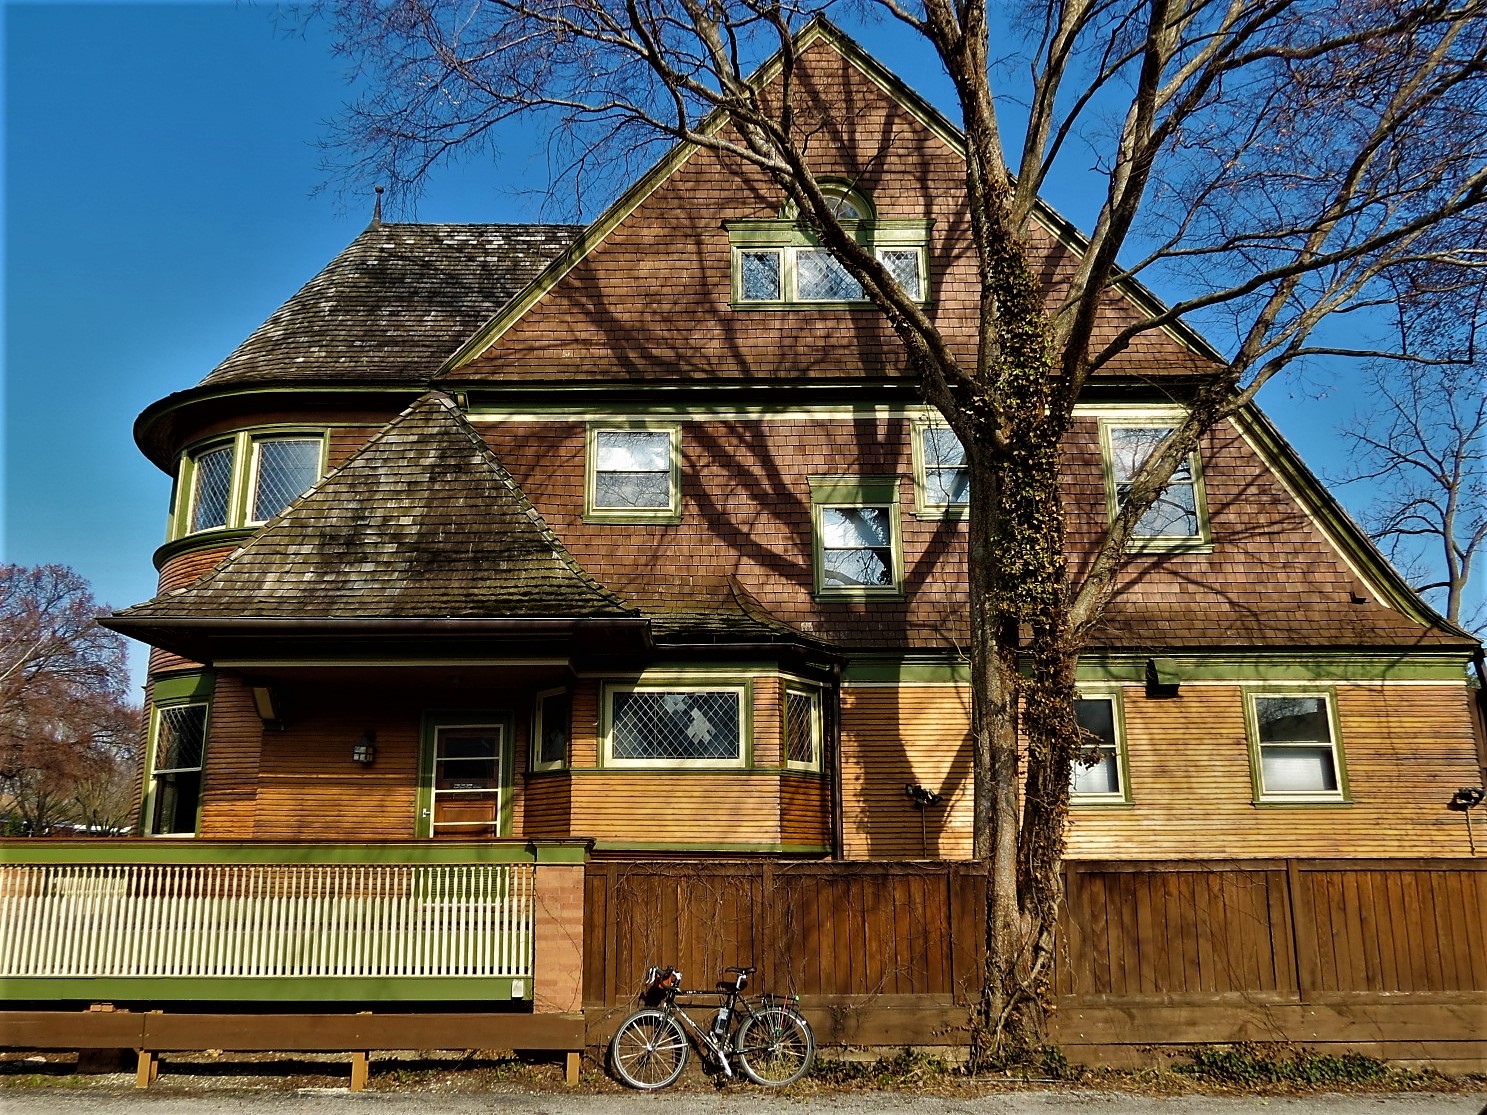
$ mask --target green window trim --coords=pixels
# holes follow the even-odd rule
[[[205,795],[211,721],[211,696],[215,682],[210,674],[180,676],[158,682],[152,694],[147,745],[143,759],[139,826],[141,835],[166,839],[192,838],[199,832],[201,811]],[[176,710],[202,709],[198,764],[166,768],[159,765],[163,721]],[[177,824],[164,831],[159,811],[169,804],[161,798],[166,789],[162,781],[166,775],[195,773],[193,794],[194,802],[189,802],[190,828]],[[172,812],[179,810],[179,803],[171,803]]]
[[[1080,685],[1077,690],[1076,702],[1109,702],[1113,740],[1112,759],[1119,788],[1113,792],[1081,792],[1075,788],[1080,772],[1078,761],[1071,773],[1070,805],[1078,808],[1119,806],[1124,807],[1133,805],[1130,780],[1123,698],[1122,690],[1117,687],[1089,687]],[[1083,768],[1093,772],[1097,767]]]
[[[566,770],[569,764],[572,739],[571,722],[571,691],[564,686],[537,692],[534,697],[532,730],[529,742],[529,771],[540,773]],[[560,697],[569,699],[564,705],[563,742],[563,757],[556,760],[543,760],[546,749],[544,741],[548,732],[554,730],[554,726],[547,721],[558,709],[549,710],[549,703]]]
[[[1197,533],[1177,535],[1140,535],[1133,533],[1126,546],[1128,553],[1206,553],[1212,551],[1212,534],[1200,452],[1190,453],[1188,463],[1194,500],[1194,514],[1197,524]],[[1152,430],[1174,427],[1183,416],[1169,413],[1141,413],[1126,417],[1101,419],[1100,426],[1102,468],[1107,502],[1107,521],[1113,522],[1120,509],[1119,482],[1116,473],[1116,454],[1114,444],[1114,430]]]
[[[808,298],[800,294],[799,261],[801,254],[823,249],[819,236],[796,220],[793,204],[786,204],[776,219],[743,219],[723,222],[731,245],[731,307],[740,310],[861,308],[873,305],[868,298]],[[844,231],[882,262],[887,255],[914,253],[917,266],[918,304],[927,305],[931,299],[928,253],[929,234],[934,221],[878,219],[869,200],[843,183],[827,184],[828,192],[833,192],[864,216],[841,220]],[[779,259],[774,297],[747,297],[743,286],[744,254],[774,255]]]
[[[595,523],[618,523],[676,525],[682,521],[681,487],[681,427],[680,423],[636,420],[590,422],[586,430],[584,521]],[[668,434],[668,498],[665,506],[612,506],[601,504],[598,488],[601,435],[609,433],[630,433],[647,431]]]
[[[966,485],[967,497],[964,501],[946,501],[938,498],[947,485],[932,482],[932,473],[959,471],[953,466],[946,466],[929,460],[926,441],[931,436],[930,431],[944,431],[953,434],[948,425],[924,416],[911,421],[911,454],[914,472],[915,490],[915,514],[917,518],[931,520],[965,518],[969,509],[969,484]]]
[[[898,498],[898,476],[817,476],[808,478],[812,501],[812,556],[814,596],[819,600],[902,600],[904,579],[903,550]],[[887,566],[889,584],[832,584],[828,578],[826,552],[840,547],[827,547],[828,512],[857,512],[882,509],[887,530],[886,547],[889,551]]]
[[[424,713],[421,720],[417,790],[415,796],[415,838],[433,839],[435,795],[434,771],[439,731],[445,729],[495,728],[500,730],[501,740],[499,753],[497,833],[499,837],[511,836],[514,812],[514,716],[509,711],[431,710]]]
[[[652,677],[637,681],[607,681],[601,686],[600,711],[599,769],[606,771],[650,771],[752,773],[754,768],[753,697],[752,679],[678,674],[664,677]],[[733,757],[615,757],[614,752],[615,695],[632,693],[729,693],[737,696],[738,737],[736,753]]]
[[[1244,692],[1246,731],[1252,783],[1252,805],[1265,807],[1286,806],[1351,805],[1352,799],[1334,689],[1321,686],[1271,686],[1247,688]],[[1269,789],[1265,783],[1265,749],[1321,750],[1325,746],[1329,748],[1333,776],[1337,786],[1333,789],[1301,790]],[[1330,740],[1266,741],[1262,739],[1260,702],[1278,699],[1320,700]]]
[[[268,519],[254,519],[256,490],[258,484],[262,445],[274,441],[313,441],[319,444],[315,484],[327,473],[329,443],[328,432],[325,428],[294,426],[264,426],[244,429],[225,436],[215,436],[189,446],[181,454],[168,523],[167,543],[193,538],[210,538],[214,533],[255,529]],[[197,527],[199,462],[220,450],[229,452],[228,482],[221,521]]]

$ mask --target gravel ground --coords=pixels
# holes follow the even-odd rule
[[[352,1093],[337,1088],[180,1094],[157,1089],[141,1092],[110,1089],[7,1089],[0,1097],[0,1107],[9,1115],[250,1115],[283,1113],[409,1115],[635,1115],[710,1115],[721,1111],[745,1115],[799,1115],[803,1112],[857,1115],[1016,1115],[1076,1111],[1090,1115],[1230,1115],[1262,1111],[1276,1115],[1485,1115],[1487,1095],[1395,1094],[1344,1095],[1326,1094],[1296,1097],[1226,1096],[1150,1097],[1091,1090],[1066,1090],[952,1098],[899,1093],[865,1092],[794,1097],[749,1091],[584,1095],[538,1092],[499,1094]]]

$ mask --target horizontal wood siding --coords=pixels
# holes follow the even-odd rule
[[[841,733],[844,854],[848,857],[879,858],[968,858],[971,850],[971,775],[969,759],[969,689],[948,686],[850,687],[842,691]],[[943,802],[924,811],[921,832],[921,814],[903,791],[906,784],[918,784],[943,796]]]
[[[780,787],[781,833],[784,843],[826,846],[830,844],[830,795],[829,786],[825,779],[800,777],[784,777]]]
[[[522,802],[522,827],[518,830],[521,835],[533,837],[563,838],[572,834],[571,815],[571,778],[563,773],[552,773],[528,777],[520,783],[521,788],[518,796]]]
[[[695,844],[777,844],[782,841],[779,775],[627,771],[610,774],[578,774],[573,777],[571,822],[573,834],[608,840]]]

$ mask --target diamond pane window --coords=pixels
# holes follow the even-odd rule
[[[634,508],[667,510],[672,506],[671,432],[667,430],[600,430],[595,433],[594,507],[598,509],[619,509]]]
[[[815,694],[787,690],[785,702],[785,748],[787,764],[815,767],[819,764],[817,699]]]
[[[207,711],[207,704],[191,704],[160,708],[156,715],[156,731],[151,778],[151,808],[148,820],[150,832],[154,834],[173,834],[194,833],[200,800]]]
[[[796,287],[796,297],[802,301],[861,301],[864,296],[860,285],[827,250],[816,248],[800,248],[794,252]]]
[[[1163,492],[1137,523],[1133,538],[1200,538],[1202,531],[1197,506],[1197,493],[1193,466],[1190,458],[1179,465]],[[1116,488],[1117,503],[1123,503],[1130,489],[1130,481],[1151,454],[1172,431],[1172,426],[1162,427],[1112,427],[1109,432],[1112,457],[1111,465]]]
[[[1254,707],[1258,739],[1260,785],[1261,797],[1341,798],[1337,759],[1326,698],[1322,696],[1255,696]]]
[[[638,689],[611,693],[610,758],[622,761],[737,761],[741,759],[741,693],[736,690],[664,690]]]
[[[782,254],[779,250],[739,251],[740,281],[740,296],[743,301],[779,301],[782,297],[782,281],[781,270]]]
[[[888,509],[883,507],[824,507],[821,512],[823,573],[825,585],[831,587],[853,586],[890,587],[894,584],[891,528]]]
[[[922,299],[922,288],[920,268],[920,251],[916,247],[907,249],[879,249],[878,256],[880,261],[895,280],[912,299]]]
[[[1078,725],[1094,739],[1084,739],[1088,749],[1082,757],[1076,760],[1071,773],[1071,794],[1077,798],[1119,798],[1123,797],[1114,704],[1113,698],[1082,698],[1074,701]]]
[[[969,495],[969,473],[964,449],[954,431],[946,427],[929,426],[922,429],[922,451],[924,466],[925,502],[932,506],[958,506],[967,504]]]
[[[194,480],[192,497],[191,528],[192,532],[223,526],[227,524],[233,469],[233,446],[227,445],[206,451],[193,459]]]
[[[321,439],[274,438],[255,441],[255,478],[252,513],[252,521],[261,522],[272,518],[301,495],[320,478]]]

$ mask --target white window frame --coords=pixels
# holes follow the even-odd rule
[[[826,252],[825,248],[815,244],[760,243],[735,245],[733,253],[733,302],[736,307],[854,307],[872,305],[866,296],[839,299],[805,298],[799,294],[798,260],[802,253]],[[770,253],[778,256],[780,267],[780,297],[776,299],[754,299],[745,297],[741,256],[746,253]],[[919,293],[913,300],[920,304],[928,302],[928,277],[926,263],[926,246],[923,242],[889,243],[878,242],[873,245],[874,254],[881,262],[885,252],[914,251],[917,261]]]
[[[787,683],[782,688],[781,711],[781,752],[782,766],[790,770],[818,772],[822,769],[823,743],[822,695],[819,687]],[[789,706],[791,697],[804,698],[810,702],[809,719],[810,741],[812,756],[811,761],[803,762],[791,758],[789,746]]]
[[[902,599],[904,595],[904,558],[898,498],[898,475],[872,476],[808,477],[812,496],[812,559],[814,596],[820,600]],[[824,513],[829,510],[859,510],[871,508],[884,510],[889,526],[890,567],[891,581],[886,585],[840,585],[827,581]]]
[[[1178,484],[1192,487],[1196,533],[1176,535],[1156,535],[1133,533],[1126,547],[1130,552],[1207,552],[1211,550],[1212,539],[1200,453],[1196,450],[1189,454],[1188,463],[1191,480]],[[1109,521],[1113,522],[1121,507],[1119,488],[1123,482],[1116,475],[1117,463],[1114,444],[1115,430],[1144,430],[1175,429],[1185,417],[1181,413],[1165,412],[1136,413],[1126,416],[1103,419],[1100,424],[1102,465],[1105,481]]]
[[[533,722],[530,745],[530,768],[534,771],[550,771],[567,769],[570,761],[572,741],[572,691],[565,686],[537,692],[534,697]],[[564,756],[560,761],[542,761],[543,735],[545,731],[544,702],[559,695],[568,697],[569,718],[565,728]]]
[[[931,499],[929,477],[931,471],[955,471],[931,466],[925,444],[929,430],[953,431],[946,423],[928,418],[918,418],[911,423],[911,454],[915,477],[916,513],[917,517],[935,519],[964,517],[969,511],[969,487],[966,502],[941,502]],[[969,462],[963,468],[969,477]]]
[[[634,422],[594,422],[587,427],[586,445],[585,492],[584,521],[595,522],[675,524],[681,522],[681,425],[676,423]],[[612,432],[630,433],[645,432],[667,435],[669,462],[668,485],[669,498],[667,505],[654,507],[608,506],[598,504],[597,488],[599,472],[598,463],[600,434]]]
[[[1344,804],[1351,803],[1343,745],[1338,717],[1335,691],[1329,688],[1298,686],[1250,689],[1245,691],[1245,715],[1255,804],[1272,805]],[[1317,748],[1329,745],[1336,787],[1331,790],[1297,791],[1271,791],[1265,785],[1264,756],[1267,749]],[[1264,742],[1260,734],[1259,702],[1266,699],[1298,699],[1320,699],[1331,739],[1324,741]]]
[[[746,681],[656,680],[605,683],[601,695],[601,762],[605,768],[644,770],[670,769],[721,770],[741,770],[750,766],[752,746],[752,684]],[[616,695],[642,692],[665,693],[732,693],[738,698],[738,737],[735,755],[731,757],[703,758],[641,757],[615,757],[613,748],[614,702]]]
[[[494,827],[498,836],[507,836],[508,786],[514,783],[508,775],[507,766],[512,749],[509,723],[495,719],[488,721],[439,721],[433,724],[428,757],[428,813],[425,837],[433,839],[446,832]],[[437,788],[440,761],[438,752],[441,733],[492,734],[496,740],[494,788],[450,789],[441,790]],[[455,822],[438,822],[438,806],[442,795],[445,800],[456,799],[461,795],[492,794],[496,796],[494,826],[485,821]]]
[[[1079,686],[1076,696],[1077,700],[1110,702],[1114,737],[1114,752],[1113,757],[1118,785],[1117,791],[1100,793],[1078,792],[1074,787],[1075,777],[1082,768],[1076,757],[1070,780],[1070,804],[1074,806],[1129,805],[1132,801],[1128,768],[1123,693],[1119,688],[1098,689]]]

